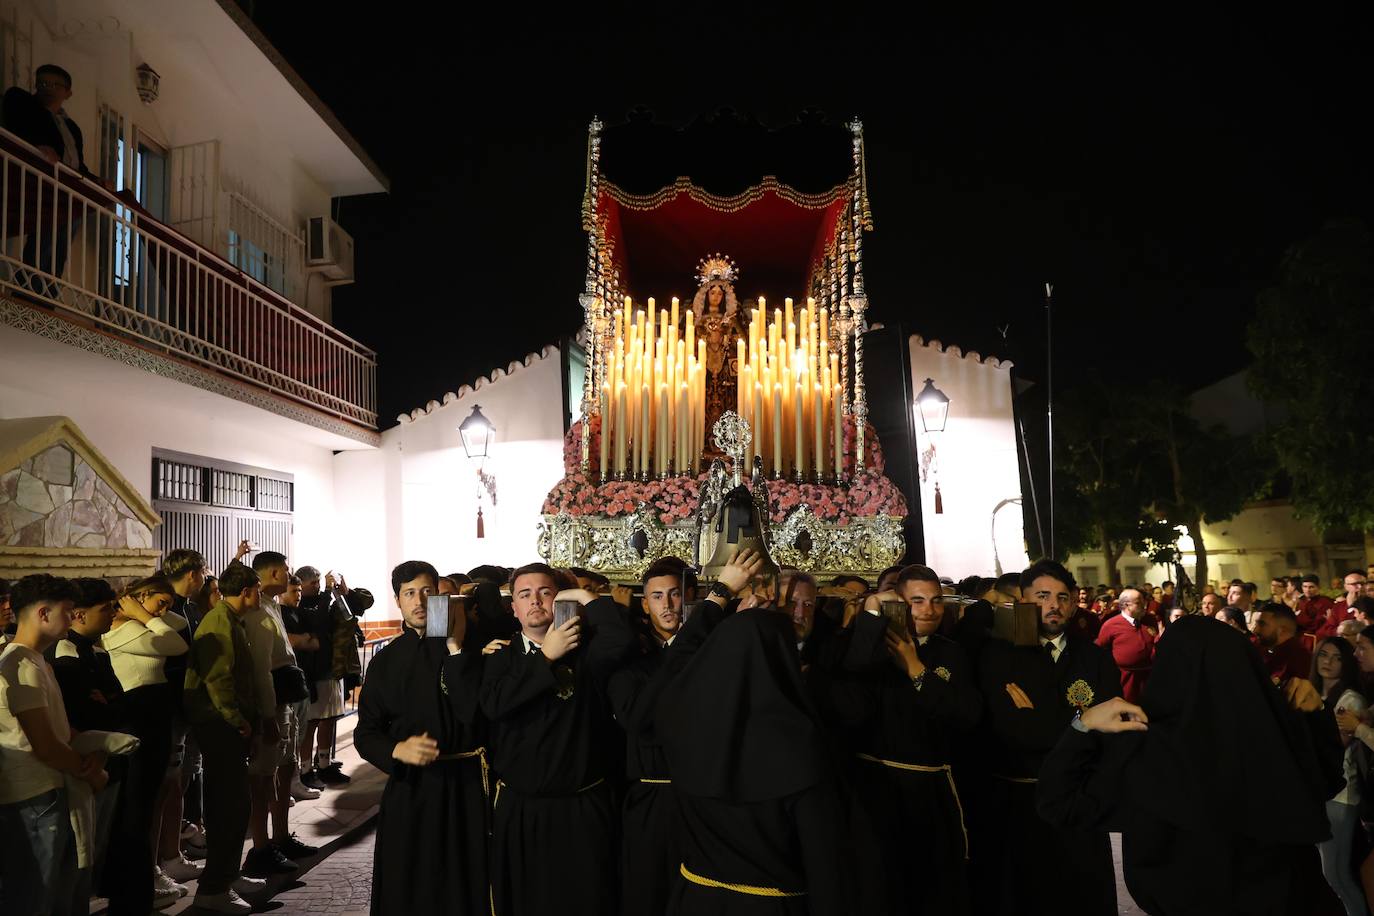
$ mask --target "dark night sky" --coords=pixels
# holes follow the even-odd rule
[[[335,291],[335,318],[343,329],[380,352],[381,423],[574,330],[586,249],[580,223],[587,123],[594,114],[613,124],[638,104],[676,125],[727,106],[781,127],[812,106],[836,121],[863,117],[875,231],[864,237],[871,319],[1012,358],[1031,377],[1044,369],[1042,283],[1056,283],[1056,368],[1110,367],[1206,383],[1245,365],[1244,329],[1257,292],[1271,282],[1283,251],[1334,216],[1371,216],[1368,74],[1362,61],[1372,35],[1364,23],[1337,17],[1307,23],[1218,20],[1046,23],[986,22],[980,31],[919,22],[877,22],[846,28],[836,17],[857,7],[788,5],[787,20],[687,8],[621,29],[547,20],[531,6],[512,7],[522,19],[492,24],[454,13],[325,17],[314,4],[256,4],[254,20],[391,176],[392,194],[343,200],[339,219],[357,240],[357,284]],[[864,49],[866,66],[845,67],[846,48]],[[601,23],[630,21],[603,9]],[[784,31],[805,20],[807,33]]]

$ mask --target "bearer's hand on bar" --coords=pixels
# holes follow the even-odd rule
[[[764,562],[763,558],[758,552],[751,549],[745,549],[738,552],[721,571],[718,577],[718,582],[730,590],[733,595],[738,596],[749,584],[758,572],[763,568]]]
[[[580,605],[585,607],[587,604],[596,599],[597,596],[588,590],[580,588],[574,589],[565,589],[557,593],[555,597],[555,602],[560,601],[577,601]]]
[[[493,639],[482,649],[482,655],[486,656],[491,655],[503,648],[510,645],[511,640],[507,639]]]
[[[633,591],[631,587],[626,585],[613,585],[610,594],[615,602],[627,608],[632,607],[633,595]]]
[[[541,652],[548,661],[555,661],[577,648],[580,638],[580,617],[572,617],[559,628],[550,628],[541,647]]]
[[[894,591],[888,590],[883,592],[869,595],[864,599],[864,610],[871,613],[880,613],[882,602],[901,602],[905,603],[905,599]]]
[[[403,763],[414,766],[426,766],[432,763],[438,756],[438,746],[436,741],[425,732],[397,743],[394,747],[392,753],[393,758]]]

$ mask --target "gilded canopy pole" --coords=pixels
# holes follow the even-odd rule
[[[862,122],[857,117],[849,125],[852,136],[852,152],[854,171],[849,223],[853,265],[852,294],[848,297],[854,336],[854,412],[856,430],[855,449],[855,474],[864,470],[866,464],[865,443],[867,409],[864,374],[863,333],[867,330],[865,314],[867,303],[863,282],[862,261],[862,234],[870,220],[866,207]]]
[[[599,199],[599,159],[602,124],[595,116],[589,126],[588,143],[587,174],[582,213],[584,230],[588,232],[588,256],[584,293],[579,297],[584,313],[583,335],[585,351],[584,381],[581,410],[582,417],[580,469],[584,475],[590,471],[590,418],[599,411],[596,395],[597,362],[601,354],[598,345],[597,313],[600,300],[597,294],[600,249],[598,209]]]

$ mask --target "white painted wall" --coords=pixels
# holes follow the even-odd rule
[[[919,394],[927,377],[950,398],[949,418],[944,433],[922,433],[919,417],[914,417],[922,454],[933,439],[937,458],[931,472],[921,484],[921,506],[927,562],[942,575],[956,579],[973,574],[989,575],[994,569],[992,513],[1001,500],[1022,496],[1012,407],[1011,364],[983,358],[912,335],[909,341],[912,370],[912,396]],[[997,514],[996,551],[1003,570],[1019,570],[1028,564],[1020,506],[1009,506]],[[935,514],[935,476],[939,478],[944,514]]]
[[[294,475],[296,496],[294,565],[338,566],[339,548],[349,533],[338,524],[335,514],[335,449],[357,449],[359,444],[240,402],[152,374],[110,359],[0,324],[0,418],[67,415],[145,498],[151,498],[151,460],[154,447],[258,466]]]
[[[538,560],[536,545],[541,506],[549,490],[563,477],[562,387],[559,349],[550,346],[510,372],[496,370],[497,380],[480,379],[476,392],[466,386],[384,432],[381,450],[340,454],[335,460],[339,528],[345,532],[338,552],[341,567],[362,571],[348,574],[350,584],[374,583],[388,589],[390,569],[404,560],[419,559],[433,563],[441,573],[466,570],[485,563],[513,566]],[[457,428],[477,403],[496,429],[496,441],[484,469],[498,481],[495,507],[482,491],[485,538],[476,538],[476,518],[479,496],[476,462],[466,457]],[[393,604],[374,588],[378,600],[368,619],[393,619],[399,615]]]

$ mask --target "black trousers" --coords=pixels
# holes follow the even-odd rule
[[[206,867],[199,881],[199,891],[208,895],[223,893],[240,874],[242,847],[249,827],[250,797],[247,762],[248,742],[226,723],[195,724],[192,729],[202,752],[204,781],[203,814],[207,845]]]

